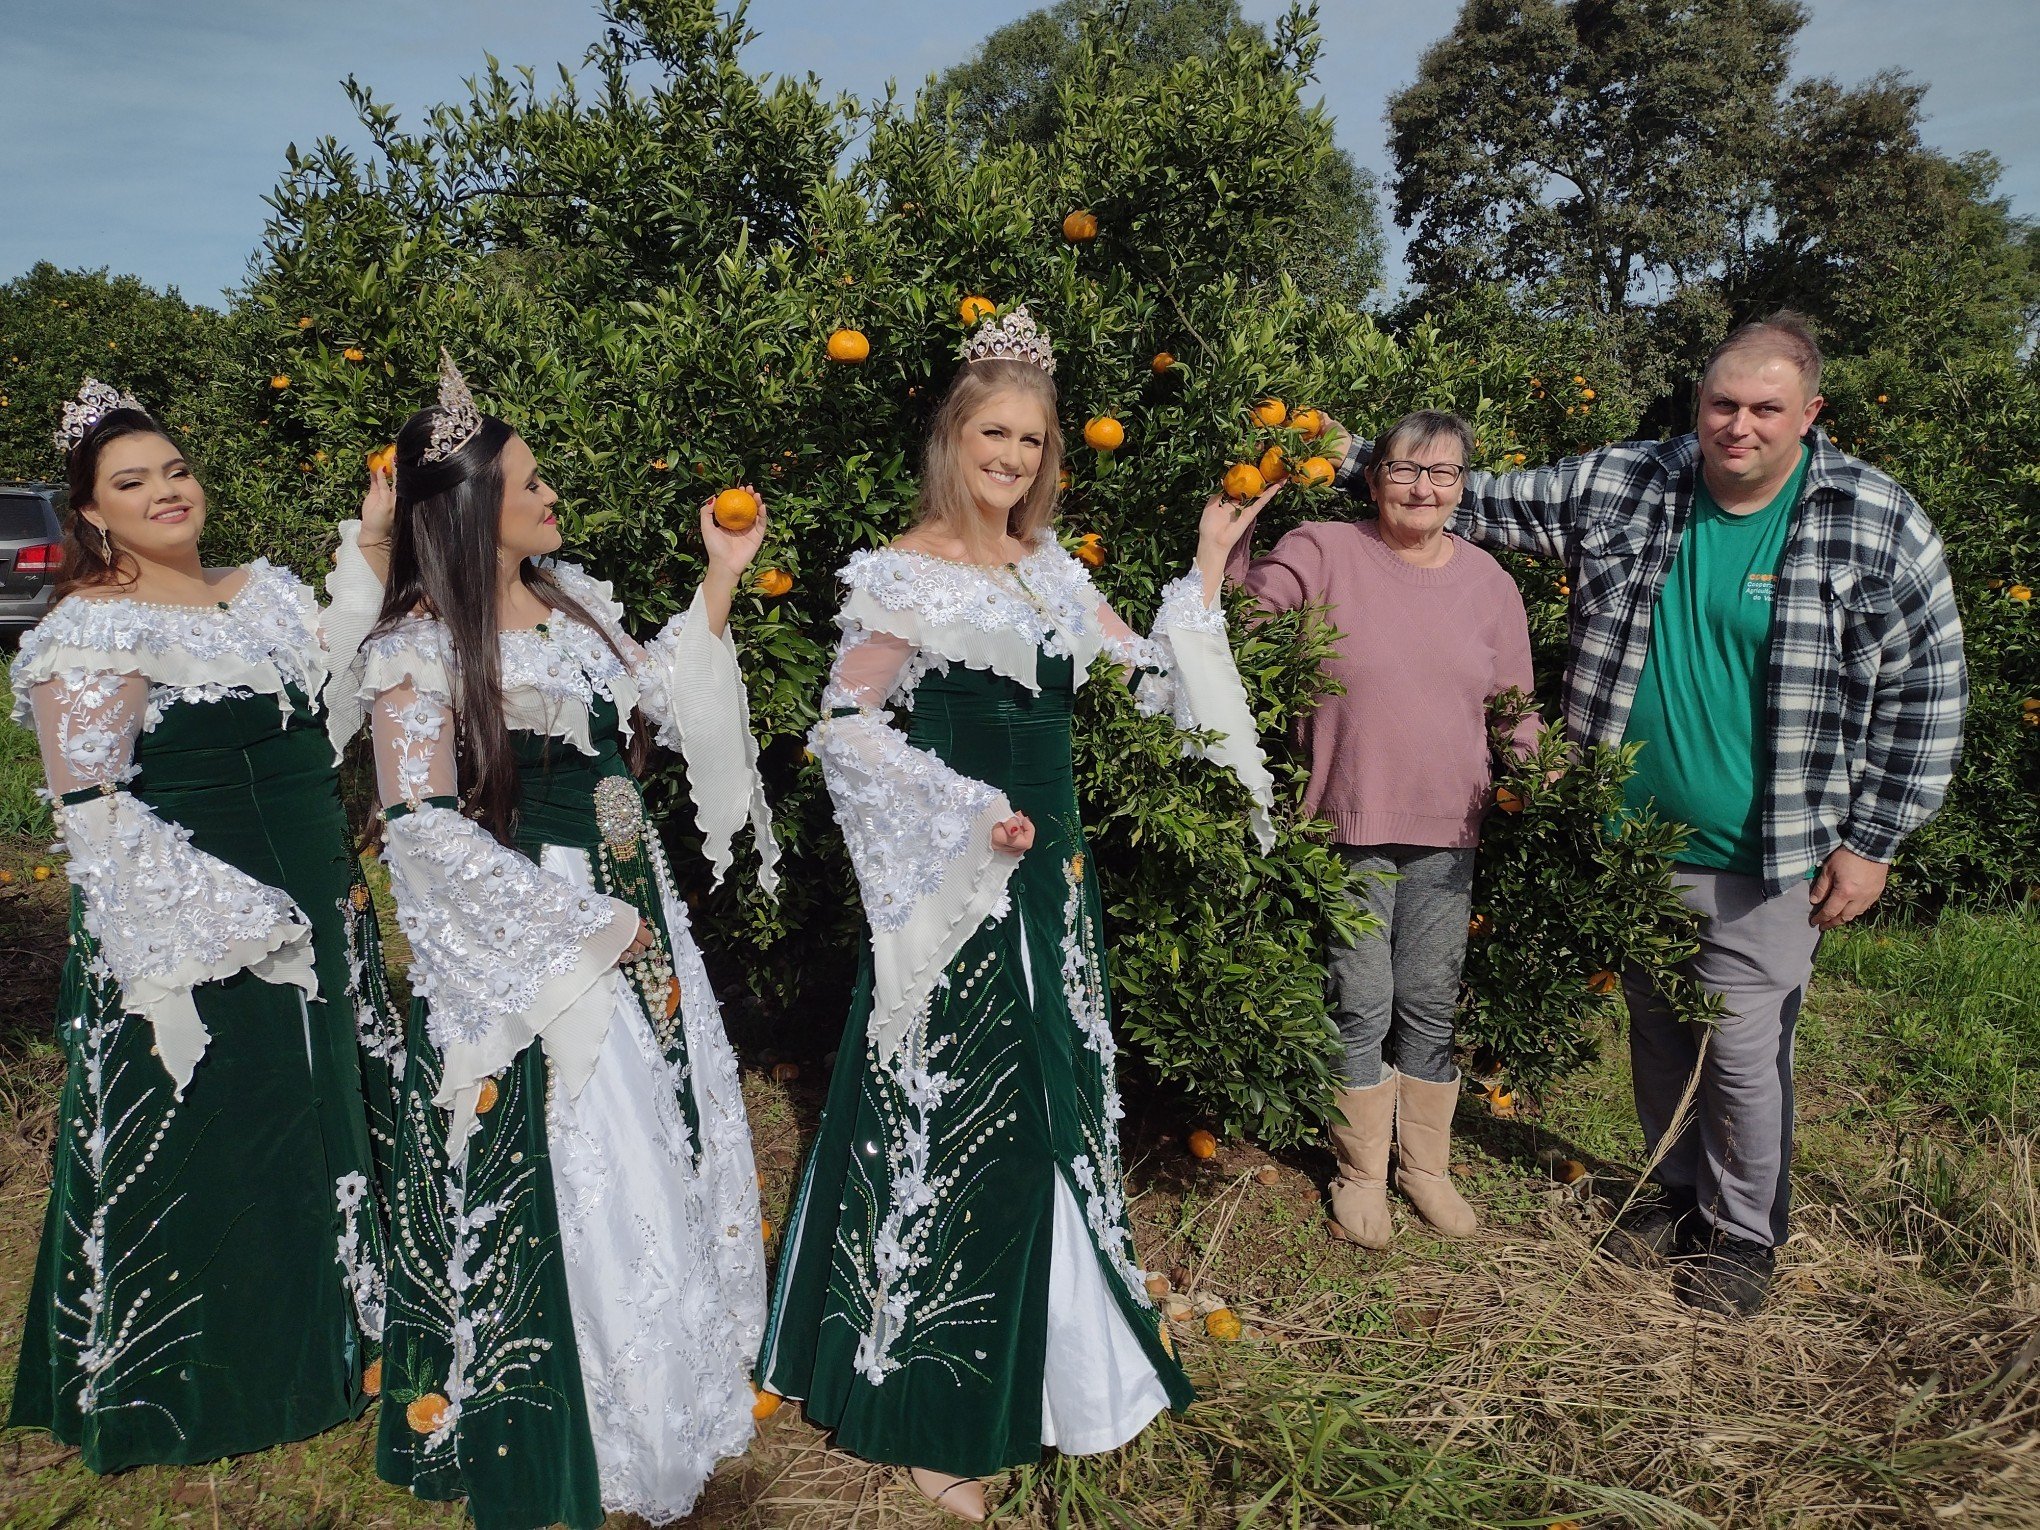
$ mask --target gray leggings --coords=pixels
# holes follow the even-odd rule
[[[1385,1049],[1391,1049],[1395,1068],[1423,1082],[1449,1082],[1457,1075],[1452,1058],[1455,1009],[1467,938],[1475,850],[1389,844],[1337,847],[1352,868],[1365,874],[1356,900],[1381,921],[1381,928],[1350,945],[1334,944],[1328,954],[1331,1006],[1344,1046],[1344,1083],[1349,1088],[1367,1088],[1382,1081]]]

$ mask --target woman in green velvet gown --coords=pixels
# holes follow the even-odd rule
[[[57,1024],[66,1063],[51,1187],[9,1421],[48,1429],[99,1472],[145,1463],[194,1463],[308,1436],[359,1413],[373,1394],[383,1306],[382,1266],[387,1180],[378,1175],[371,1125],[389,1139],[402,1036],[381,985],[380,953],[342,807],[321,692],[373,618],[381,579],[346,529],[326,612],[292,573],[267,563],[206,570],[196,555],[205,497],[183,456],[133,400],[90,382],[65,415],[74,522],[66,549],[69,593],[23,642],[12,671],[16,717],[37,731],[74,892]]]
[[[1139,677],[1141,707],[1219,736],[1207,753],[1233,768],[1252,796],[1251,819],[1266,848],[1271,788],[1216,602],[1225,555],[1260,507],[1213,499],[1202,520],[1197,570],[1167,587],[1152,637],[1140,639],[1118,618],[1048,528],[1061,458],[1048,345],[1022,309],[981,329],[931,426],[919,525],[887,549],[856,554],[845,568],[841,644],[811,746],[822,766],[858,879],[871,934],[821,1126],[796,1193],[758,1373],[763,1387],[796,1399],[852,1453],[911,1467],[919,1490],[964,1519],[984,1517],[982,1478],[1054,1447],[1071,1454],[1111,1450],[1193,1397],[1135,1260],[1123,1189],[1106,960],[1097,877],[1088,859],[1072,777],[1073,695],[1101,653]]]

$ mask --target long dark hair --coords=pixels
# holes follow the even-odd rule
[[[503,710],[498,588],[499,532],[504,495],[501,453],[515,431],[499,418],[483,416],[480,431],[444,461],[423,461],[439,411],[435,408],[413,413],[396,436],[396,509],[388,585],[374,635],[387,632],[416,612],[433,616],[444,625],[452,645],[457,765],[469,811],[502,843],[512,844],[520,792],[518,774]],[[527,560],[520,565],[520,580],[551,607],[590,626],[616,651],[603,625],[563,588],[550,571]]]
[[[104,449],[116,440],[135,435],[155,435],[174,442],[160,424],[140,408],[121,407],[109,411],[92,424],[65,455],[69,506],[62,564],[64,572],[54,592],[58,600],[81,588],[108,585],[123,587],[133,584],[141,573],[132,555],[116,549],[109,556],[108,543],[84,516],[83,511],[95,502],[98,465]]]

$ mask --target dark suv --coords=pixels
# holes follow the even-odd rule
[[[65,488],[50,485],[0,483],[0,632],[18,633],[40,621],[51,605],[52,592],[62,572],[62,514],[68,500]]]

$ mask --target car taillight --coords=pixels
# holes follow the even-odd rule
[[[54,573],[62,568],[63,550],[61,543],[45,543],[26,547],[19,550],[15,560],[15,567],[18,572]]]

